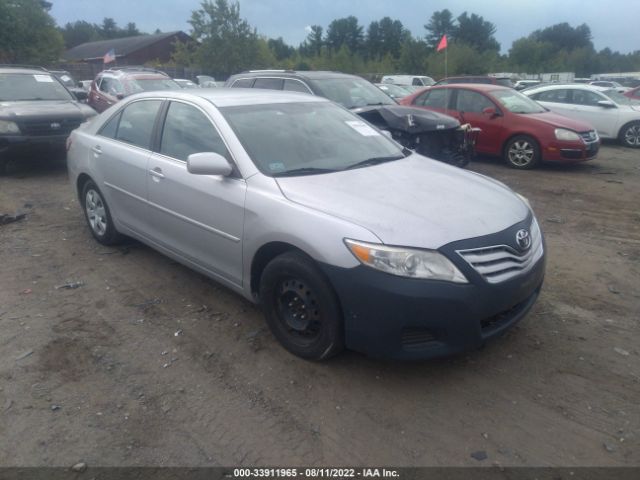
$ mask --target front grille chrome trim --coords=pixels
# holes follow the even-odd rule
[[[496,245],[472,249],[460,250],[456,251],[468,264],[488,282],[494,284],[509,280],[530,270],[544,254],[544,249],[541,232],[537,222],[534,218],[530,229],[532,240],[531,248],[521,253],[509,245]]]

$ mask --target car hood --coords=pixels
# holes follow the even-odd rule
[[[359,225],[374,233],[384,244],[434,249],[453,241],[481,236],[501,231],[527,218],[529,208],[512,191],[502,184],[481,175],[446,165],[413,153],[407,158],[378,165],[328,174],[275,178],[286,199]]]
[[[551,111],[540,113],[522,115],[530,118],[534,118],[551,126],[558,128],[563,128],[579,132],[583,132],[592,130],[596,130],[593,126],[585,122],[573,119]]]
[[[0,102],[0,117],[18,119],[35,118],[49,118],[53,117],[60,118],[83,118],[91,116],[91,109],[85,105],[80,104],[74,101],[22,101],[18,102]]]

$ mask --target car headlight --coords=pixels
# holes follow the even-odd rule
[[[582,138],[577,133],[570,130],[559,128],[555,130],[555,136],[557,140],[570,141],[578,141]]]
[[[0,120],[0,134],[19,134],[20,130],[18,126],[15,122],[11,121],[4,120]]]
[[[466,278],[451,261],[437,251],[415,249],[400,247],[394,247],[357,241],[345,238],[345,243],[354,256],[364,265],[384,272],[403,277],[440,280],[458,283],[469,283]]]

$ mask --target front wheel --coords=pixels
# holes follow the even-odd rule
[[[538,165],[541,159],[541,153],[540,148],[536,140],[526,135],[518,135],[509,140],[504,150],[504,159],[509,166],[516,169],[531,169]]]
[[[625,146],[633,148],[640,148],[640,122],[632,122],[624,126],[621,130],[619,136],[621,143]]]
[[[337,296],[326,278],[310,258],[299,252],[286,252],[273,259],[266,267],[261,277],[259,291],[260,302],[269,327],[273,334],[288,351],[302,358],[314,360],[323,360],[338,353],[344,348],[342,316]]]

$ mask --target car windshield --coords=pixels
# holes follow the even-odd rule
[[[180,85],[171,79],[167,78],[141,78],[139,79],[133,79],[129,80],[129,85],[133,93],[137,93],[145,91],[168,90],[177,89],[181,89]]]
[[[402,98],[409,95],[411,92],[402,86],[391,84],[382,84],[378,86],[381,90],[389,95],[393,98]]]
[[[640,100],[634,99],[626,96],[614,89],[610,89],[600,92],[604,94],[616,103],[622,105],[633,105],[635,106],[640,105]]]
[[[347,77],[349,78],[331,78],[314,80],[314,84],[322,96],[342,105],[349,109],[373,105],[392,105],[396,103],[393,99],[369,82],[363,79]]]
[[[65,72],[60,72],[62,73],[54,73],[55,77],[62,83],[67,87],[76,87],[77,83],[69,73]]]
[[[48,73],[36,74],[26,74],[0,73],[0,101],[31,101],[54,100],[75,100],[60,82],[54,77]]]
[[[305,102],[226,107],[220,110],[260,171],[271,177],[316,174],[344,170],[350,168],[400,159],[405,157],[402,148],[357,116],[336,105],[326,102]]]
[[[515,90],[496,90],[491,92],[493,96],[500,104],[512,113],[523,114],[543,113],[545,110],[541,105]]]

